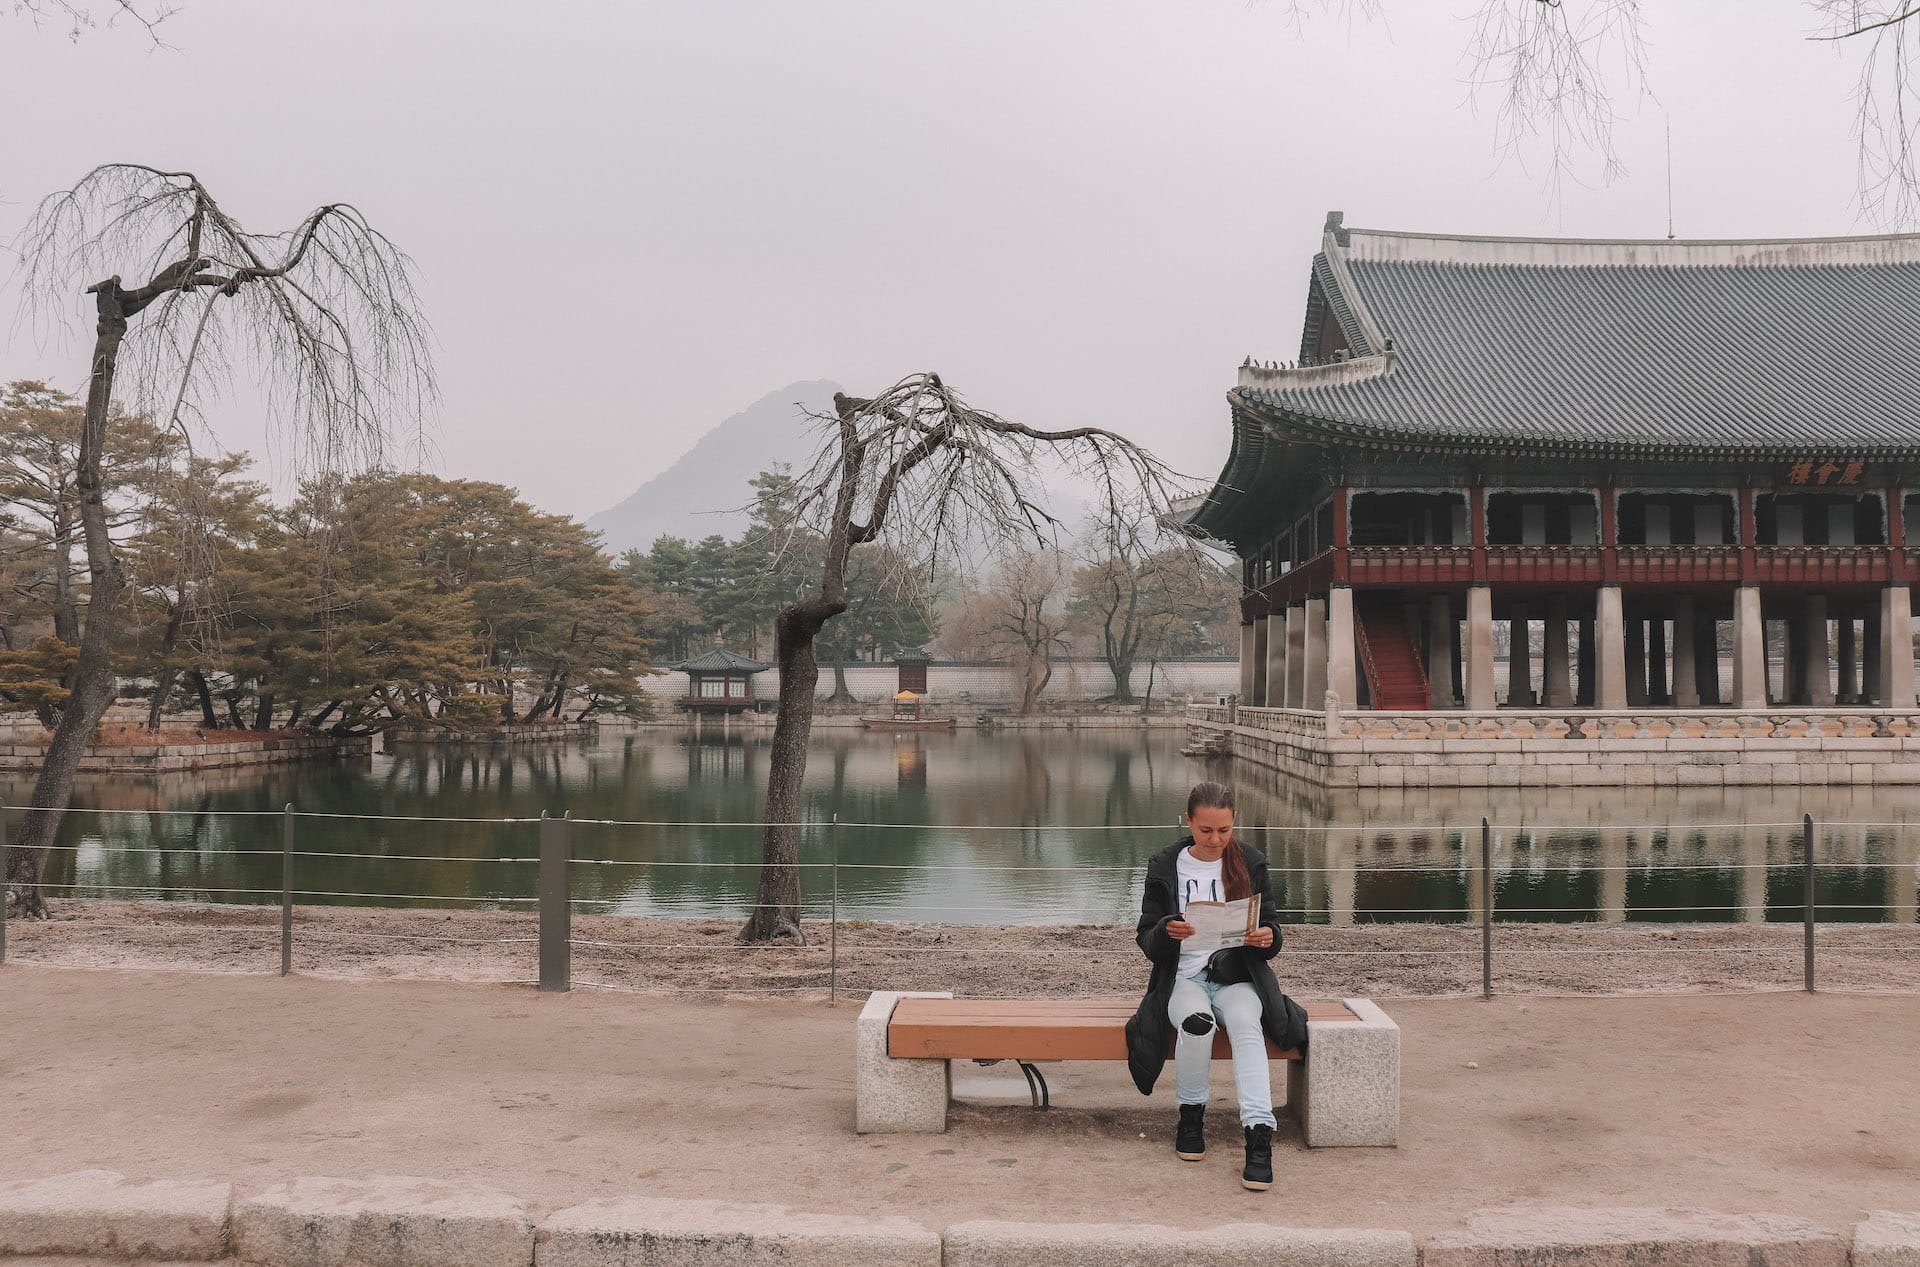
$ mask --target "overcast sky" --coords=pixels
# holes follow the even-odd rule
[[[156,51],[132,28],[68,40],[0,16],[0,240],[9,240],[34,201],[106,161],[193,168],[250,227],[284,227],[320,201],[352,200],[414,256],[439,347],[438,474],[507,482],[541,507],[584,517],[621,499],[722,418],[788,381],[825,377],[871,392],[914,370],[935,369],[976,403],[1038,425],[1109,424],[1152,446],[1177,467],[1210,479],[1227,452],[1226,391],[1242,358],[1295,354],[1308,269],[1327,210],[1341,208],[1353,226],[1469,233],[1664,237],[1667,199],[1663,129],[1671,120],[1676,223],[1681,237],[1802,236],[1868,231],[1854,211],[1849,64],[1830,47],[1806,42],[1813,21],[1795,0],[1654,0],[1652,98],[1620,102],[1626,178],[1548,196],[1541,172],[1499,159],[1491,111],[1469,106],[1465,0],[1384,0],[1385,24],[1288,26],[1280,0],[696,0],[539,4],[468,0],[185,0]],[[43,345],[11,324],[12,292],[0,294],[0,378],[42,377],[77,390],[88,344],[79,303],[68,341]],[[220,443],[266,455],[256,413],[238,400],[211,415]]]

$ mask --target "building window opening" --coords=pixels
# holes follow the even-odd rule
[[[1467,502],[1462,493],[1362,493],[1353,494],[1349,537],[1353,546],[1410,545],[1468,545]]]
[[[1595,499],[1592,493],[1512,492],[1492,492],[1487,497],[1487,542],[1491,545],[1598,545],[1598,519]]]
[[[1757,545],[1804,546],[1885,545],[1886,537],[1882,503],[1876,494],[1857,496],[1825,494],[1762,494],[1754,498]]]
[[[1684,494],[1622,493],[1619,498],[1617,516],[1619,544],[1627,545],[1735,545],[1736,506],[1732,494]]]

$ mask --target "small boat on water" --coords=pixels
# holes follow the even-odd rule
[[[955,728],[958,719],[954,717],[927,717],[922,714],[922,698],[910,690],[903,690],[892,698],[891,717],[873,717],[863,716],[859,719],[864,727],[871,730],[909,731],[916,730],[946,730]]]

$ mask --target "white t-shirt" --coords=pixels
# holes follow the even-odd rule
[[[1189,847],[1177,855],[1176,885],[1179,908],[1184,913],[1189,901],[1224,901],[1225,897],[1222,859],[1206,862],[1194,857]],[[1190,949],[1182,943],[1177,971],[1179,979],[1194,976],[1201,972],[1210,956],[1204,950]]]

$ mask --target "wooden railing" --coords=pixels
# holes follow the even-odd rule
[[[1358,586],[1451,586],[1484,583],[1503,585],[1586,585],[1612,582],[1630,585],[1674,586],[1752,584],[1885,584],[1895,579],[1891,548],[1879,545],[1831,546],[1759,546],[1744,550],[1736,545],[1623,545],[1614,548],[1614,577],[1606,576],[1606,551],[1602,546],[1542,545],[1490,545],[1479,551],[1463,545],[1353,546],[1348,552],[1348,578]],[[1905,549],[1905,575],[1920,575],[1920,548]],[[1289,575],[1312,577],[1316,559]],[[1484,556],[1483,576],[1475,577],[1475,553]]]

